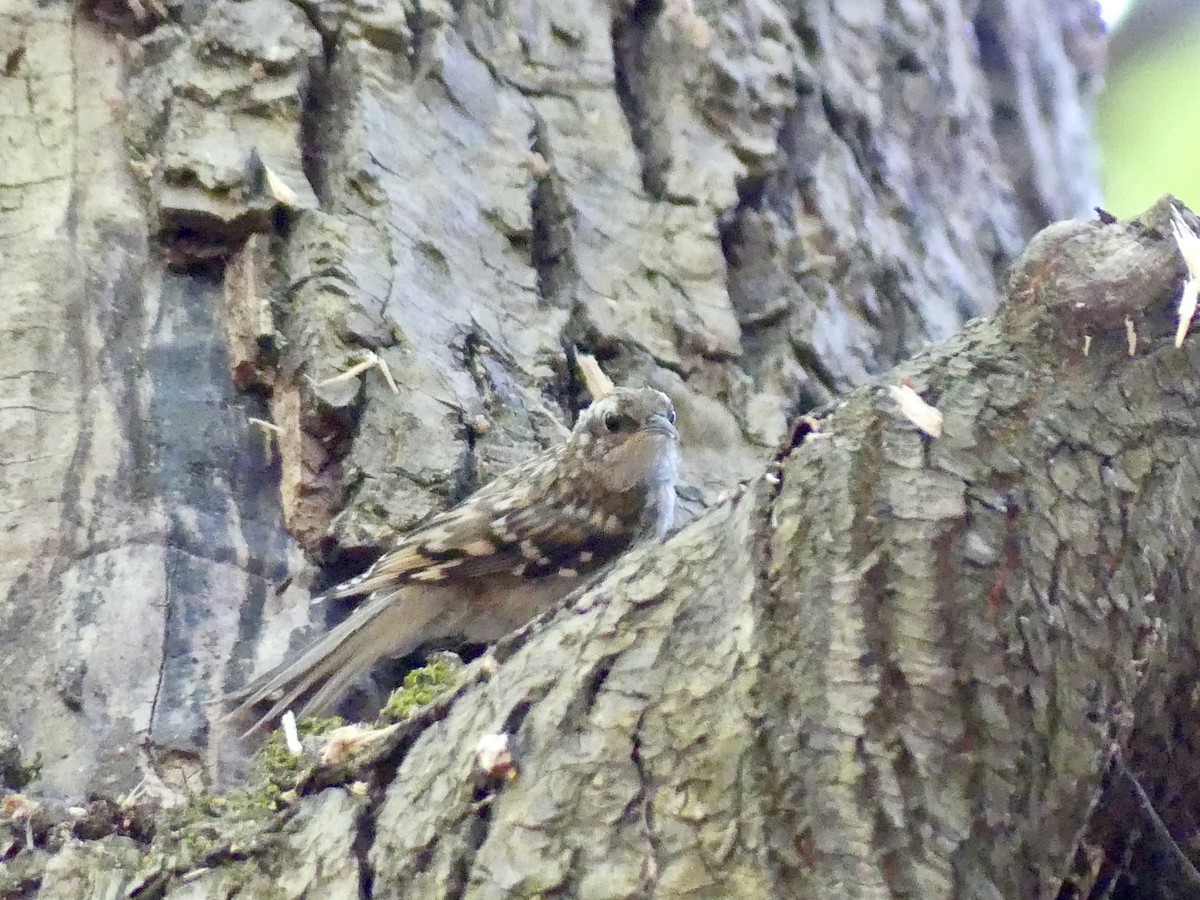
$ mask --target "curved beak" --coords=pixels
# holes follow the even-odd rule
[[[671,438],[674,442],[678,443],[680,439],[676,428],[663,414],[655,414],[650,416],[640,430],[645,433],[662,435]]]

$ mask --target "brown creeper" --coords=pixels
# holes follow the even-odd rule
[[[326,593],[328,599],[372,593],[373,597],[294,661],[286,662],[225,699],[239,703],[234,716],[269,701],[274,704],[258,724],[270,721],[301,700],[300,715],[321,711],[337,699],[349,682],[384,656],[401,656],[430,641],[456,636],[470,642],[493,642],[549,608],[591,574],[643,538],[662,539],[673,521],[679,438],[671,401],[658,390],[618,388],[583,411],[566,442],[503,473],[458,506],[438,515],[405,536],[366,572]]]

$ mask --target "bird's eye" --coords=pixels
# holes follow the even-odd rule
[[[614,433],[619,431],[621,427],[620,417],[614,412],[609,412],[605,414],[604,423],[607,430]]]
[[[676,411],[672,408],[668,410],[666,418],[670,424],[675,424],[676,420]]]

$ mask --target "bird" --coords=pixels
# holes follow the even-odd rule
[[[503,472],[457,506],[436,515],[403,536],[367,570],[313,601],[370,595],[360,607],[294,659],[286,661],[220,701],[237,705],[225,719],[238,719],[270,703],[270,709],[245,734],[250,735],[299,703],[298,716],[327,711],[354,679],[384,657],[399,657],[435,640],[458,638],[471,643],[492,643],[551,608],[583,582],[639,542],[664,539],[673,522],[680,441],[674,408],[668,396],[653,388],[616,387],[582,411],[565,442]]]

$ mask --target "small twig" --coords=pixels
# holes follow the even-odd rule
[[[578,352],[576,356],[576,364],[585,386],[594,401],[612,392],[614,388],[613,382],[603,371],[594,356]]]
[[[398,395],[400,392],[387,363],[382,357],[376,355],[376,363],[390,390],[394,395]]]
[[[313,384],[318,388],[352,379],[372,368],[378,368],[382,374],[386,383],[393,394],[399,394],[399,389],[385,360],[373,351],[365,350],[363,359],[343,372]]]
[[[299,203],[297,195],[293,189],[289,186],[269,167],[264,164],[263,169],[268,187],[275,200],[283,207],[293,209],[297,207]]]
[[[1188,273],[1180,298],[1178,310],[1178,323],[1175,341],[1176,348],[1182,347],[1197,309],[1197,304],[1200,299],[1200,237],[1173,204],[1171,209],[1172,223],[1172,231],[1180,253],[1184,260]]]
[[[277,434],[282,434],[283,430],[280,426],[262,419],[254,417],[248,417],[248,423],[267,431]]]
[[[362,360],[344,371],[314,384],[318,388],[350,380],[374,367],[377,358],[373,351],[366,351],[366,357]]]
[[[283,715],[281,719],[281,726],[285,744],[292,756],[300,756],[303,752],[303,747],[299,738],[298,729],[295,715],[293,711],[289,709]]]
[[[1140,802],[1154,830],[1160,839],[1169,846],[1171,854],[1187,879],[1194,887],[1200,888],[1200,873],[1176,841],[1156,811],[1151,800],[1124,760],[1122,752],[1118,746],[1113,753],[1113,760],[1117,768],[1128,780],[1133,787]]]
[[[887,386],[901,413],[920,431],[933,438],[941,437],[943,429],[943,417],[940,411],[925,401],[908,382]]]

